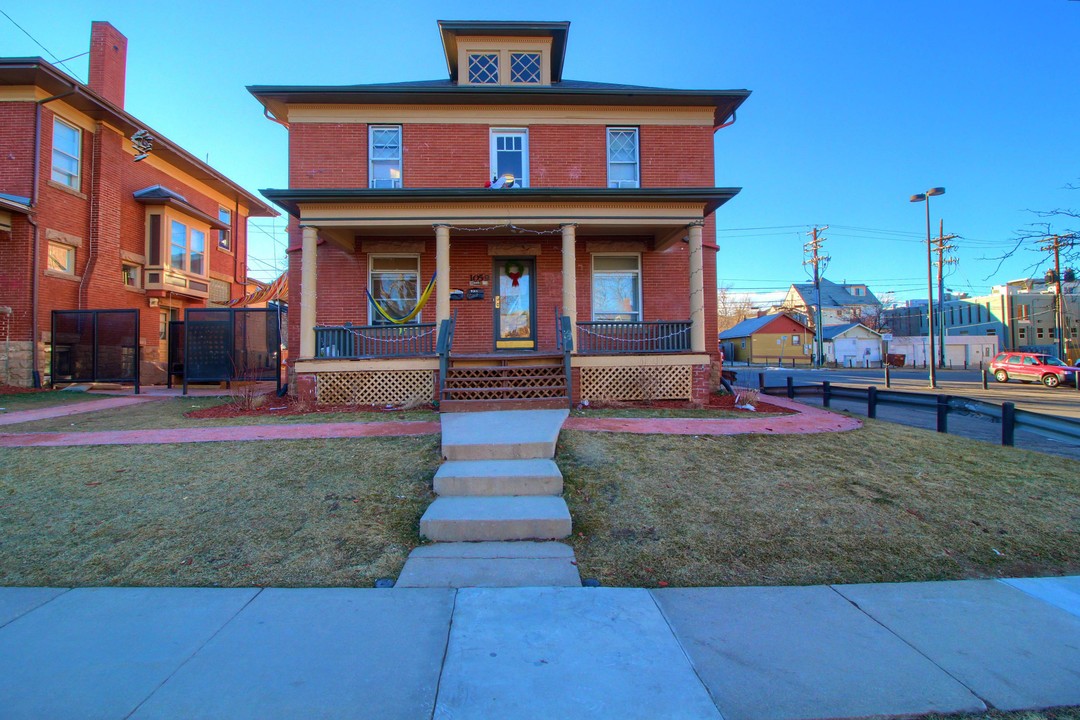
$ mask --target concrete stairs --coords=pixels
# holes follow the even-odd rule
[[[442,417],[444,462],[432,482],[438,497],[420,519],[420,534],[436,543],[413,550],[395,587],[434,587],[581,586],[572,549],[562,543],[542,542],[569,537],[572,529],[570,514],[561,494],[563,487],[562,475],[553,460],[558,433],[569,411],[547,409],[444,413]]]

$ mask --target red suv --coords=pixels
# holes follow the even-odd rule
[[[990,365],[990,369],[998,382],[1006,382],[1011,379],[1027,382],[1041,382],[1048,387],[1055,387],[1063,383],[1075,383],[1080,368],[1070,366],[1054,356],[1037,353],[1015,352],[1003,352],[996,355]]]

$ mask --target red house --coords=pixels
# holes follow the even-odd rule
[[[732,122],[747,90],[677,90],[569,80],[562,77],[570,24],[565,22],[439,22],[439,29],[449,77],[432,81],[346,86],[255,86],[248,89],[289,132],[290,188],[262,191],[292,216],[289,272],[290,342],[294,388],[323,402],[391,403],[439,397],[445,408],[482,407],[492,400],[533,406],[591,399],[698,398],[705,394],[716,338],[716,266],[713,213],[739,190],[714,185],[713,133]]]
[[[106,21],[92,24],[89,83],[81,84],[41,58],[0,58],[0,252],[0,334],[5,340],[0,368],[0,382],[26,386],[48,375],[51,316],[53,310],[138,309],[144,383],[163,377],[168,320],[181,319],[186,308],[224,302],[244,295],[246,275],[246,221],[249,216],[271,216],[277,213],[264,202],[124,111],[127,39]]]

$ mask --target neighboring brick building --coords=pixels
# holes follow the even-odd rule
[[[268,205],[124,111],[127,39],[106,21],[92,24],[89,85],[80,84],[41,58],[0,58],[0,341],[0,382],[26,386],[47,376],[52,310],[139,309],[144,383],[163,377],[158,363],[165,360],[167,319],[181,319],[184,309],[243,296],[246,282],[247,217],[276,215]],[[141,130],[153,137],[151,151],[141,160],[130,138]]]
[[[439,22],[449,75],[445,80],[350,86],[257,86],[248,89],[290,133],[290,188],[262,192],[292,216],[290,235],[290,341],[295,387],[324,401],[398,402],[432,394],[439,367],[433,340],[445,320],[456,317],[450,365],[472,368],[476,393],[443,394],[442,399],[546,398],[542,390],[505,393],[499,387],[527,388],[534,378],[495,367],[535,367],[558,358],[561,316],[574,327],[573,398],[700,397],[705,393],[716,336],[716,259],[714,211],[739,191],[714,186],[713,134],[731,122],[749,91],[673,90],[562,79],[569,23]],[[433,276],[433,299],[403,325],[392,322],[412,314]]]

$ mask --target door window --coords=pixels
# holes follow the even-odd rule
[[[533,260],[511,259],[499,262],[497,294],[495,298],[496,310],[496,348],[504,349],[517,348],[535,349],[535,321],[533,309]]]

